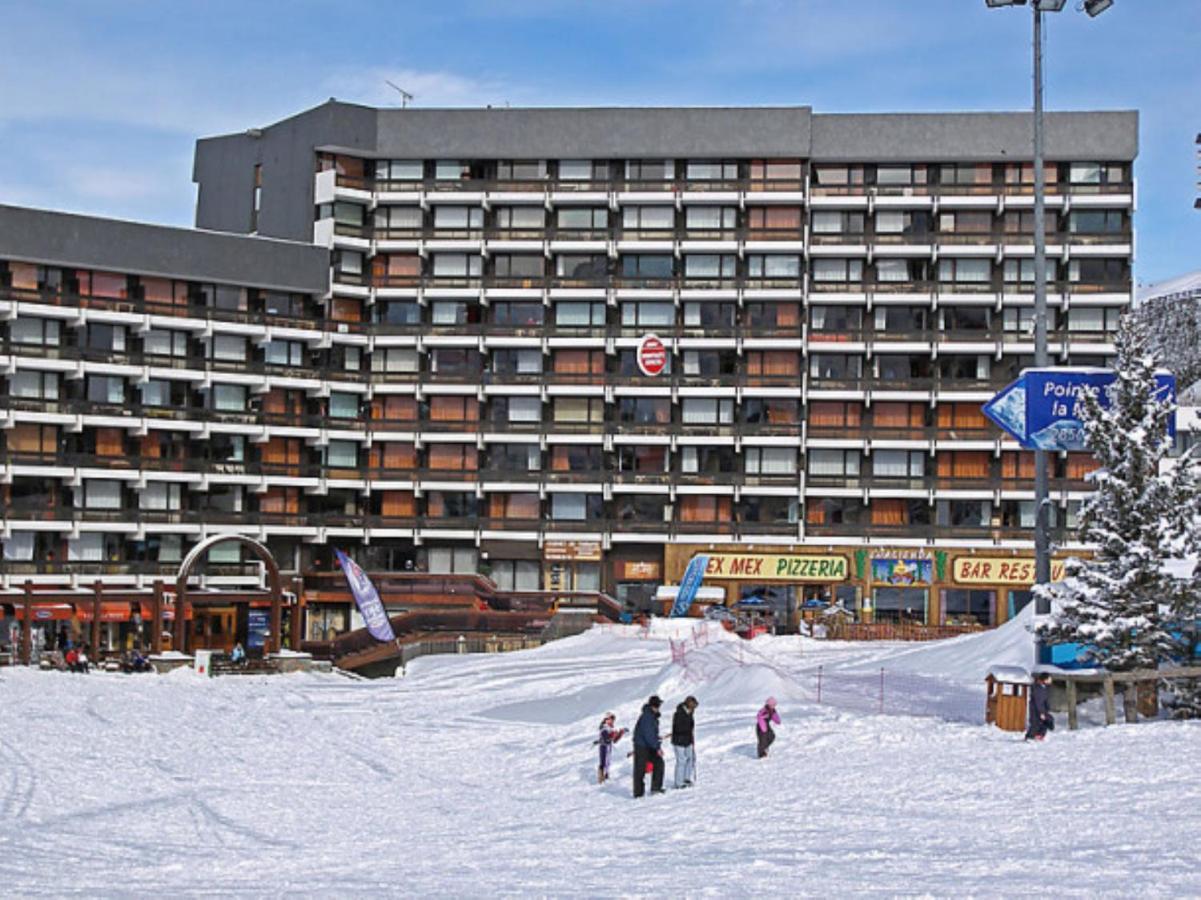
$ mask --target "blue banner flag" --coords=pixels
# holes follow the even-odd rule
[[[707,568],[709,557],[704,554],[699,554],[692,559],[686,568],[670,613],[670,617],[681,617],[686,615],[697,595]]]
[[[392,641],[396,638],[377,590],[365,572],[348,556],[335,548],[335,554],[341,566],[355,601],[364,619],[369,633],[379,641]]]

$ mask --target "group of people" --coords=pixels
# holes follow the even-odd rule
[[[665,766],[659,724],[662,699],[653,694],[643,706],[633,732],[633,795],[636,799],[646,794],[646,774],[651,774],[651,793],[664,793],[664,774]],[[690,695],[677,705],[672,721],[670,739],[675,757],[675,788],[692,787],[696,779],[695,724],[694,715],[699,704],[696,698]],[[599,749],[598,783],[604,784],[609,777],[614,747],[626,733],[627,729],[617,727],[615,713],[609,712],[602,719],[598,741]],[[771,726],[781,722],[775,697],[769,697],[757,714],[755,727],[758,759],[765,757],[776,736]]]

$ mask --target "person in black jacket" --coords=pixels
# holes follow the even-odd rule
[[[690,787],[695,779],[694,712],[698,704],[696,697],[690,696],[677,706],[673,717],[671,741],[675,755],[675,788]]]
[[[1035,675],[1035,680],[1031,687],[1029,706],[1029,725],[1024,739],[1040,741],[1044,740],[1048,730],[1054,729],[1054,721],[1049,708],[1049,689],[1051,678],[1050,674],[1042,672]]]
[[[642,797],[645,792],[645,776],[648,765],[652,771],[652,793],[663,793],[664,764],[659,733],[659,719],[662,702],[659,697],[653,695],[643,707],[634,731],[634,745],[633,794],[635,798]]]

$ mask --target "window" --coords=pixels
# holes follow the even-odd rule
[[[865,216],[862,212],[814,211],[811,218],[812,231],[816,234],[838,234],[861,235],[865,232]]]
[[[816,379],[857,379],[862,377],[863,371],[863,357],[855,354],[819,354],[810,355],[810,376]]]
[[[354,419],[359,417],[362,398],[360,394],[344,392],[331,392],[329,398],[329,417],[340,419]]]
[[[798,236],[803,224],[802,208],[798,206],[773,206],[751,206],[747,210],[747,226],[753,235],[758,236],[757,232],[781,232],[783,237],[793,233]]]
[[[793,447],[746,447],[743,451],[746,473],[767,476],[788,476],[797,474],[797,450]]]
[[[947,305],[939,310],[942,328],[949,331],[988,331],[992,321],[992,307],[977,306]]]
[[[735,451],[732,447],[682,445],[680,449],[680,472],[686,474],[711,475],[734,472],[737,467]]]
[[[794,279],[799,278],[801,271],[801,258],[796,255],[766,254],[750,254],[748,258],[748,277],[755,278],[767,278]]]
[[[559,302],[555,304],[555,325],[565,327],[604,327],[606,319],[606,310],[604,302]]]
[[[944,624],[978,624],[993,625],[996,591],[959,589],[945,589],[941,591],[942,601],[942,613]]]
[[[151,407],[162,407],[170,405],[171,397],[171,382],[160,380],[149,380],[139,386],[142,404]]]
[[[620,397],[618,401],[617,413],[619,422],[637,424],[666,424],[671,422],[671,403],[670,398],[662,397]]]
[[[419,160],[377,160],[376,165],[376,178],[385,181],[421,181],[424,176],[424,163]]]
[[[608,259],[606,255],[600,254],[566,254],[555,257],[556,276],[564,278],[593,280],[606,278],[608,271]]]
[[[626,180],[635,182],[668,181],[674,179],[675,169],[674,160],[628,160],[626,164]]]
[[[427,467],[432,470],[449,471],[476,471],[478,467],[478,450],[475,444],[445,443],[435,443],[429,445],[427,453]]]
[[[1071,163],[1069,169],[1069,183],[1075,185],[1098,185],[1102,183],[1102,166],[1098,163]]]
[[[733,422],[734,404],[733,399],[720,399],[698,398],[688,397],[681,401],[683,425],[704,425],[729,424]]]
[[[687,300],[684,304],[684,325],[688,327],[717,329],[722,328],[731,328],[736,324],[737,310],[737,304],[733,303],[709,301],[700,302]]]
[[[430,398],[428,420],[432,422],[477,422],[479,418],[478,400],[474,396],[468,397],[453,395],[437,395]]]
[[[690,230],[726,230],[735,228],[737,223],[737,209],[733,207],[701,206],[690,206],[686,208],[685,217],[686,227]]]
[[[437,205],[434,210],[434,229],[439,230],[458,230],[479,229],[483,227],[483,209],[479,207]]]
[[[541,326],[544,321],[545,311],[542,302],[522,302],[496,301],[491,304],[491,319],[494,324],[505,326],[519,327]]]
[[[143,353],[150,355],[169,356],[179,358],[187,357],[187,337],[186,333],[152,329],[143,334]]]
[[[678,498],[680,520],[686,522],[701,522],[728,523],[733,520],[732,497],[728,496],[718,496],[705,494],[695,495],[683,495]]]
[[[1068,330],[1072,332],[1111,333],[1116,332],[1119,326],[1122,309],[1113,307],[1091,307],[1073,306],[1068,313]]]
[[[979,527],[988,526],[991,520],[992,506],[991,502],[986,500],[939,500],[937,504],[937,524],[941,526]]]
[[[15,318],[9,325],[10,340],[14,343],[47,346],[58,346],[60,342],[60,324],[57,320],[36,318]]]
[[[749,523],[765,523],[796,524],[799,520],[800,501],[795,497],[777,497],[749,495],[743,494],[738,511],[738,521]]]
[[[603,207],[566,207],[558,209],[557,218],[557,227],[562,230],[587,230],[608,229],[608,209]]]
[[[576,520],[581,521],[587,518],[587,495],[580,493],[553,493],[551,497],[551,518],[558,520]]]
[[[410,374],[419,372],[419,353],[414,349],[394,347],[376,349],[371,356],[371,371],[378,372],[406,373]]]
[[[803,177],[803,165],[800,160],[783,159],[781,160],[752,160],[750,167],[750,177],[752,181],[772,180],[793,181],[800,181]]]
[[[938,358],[939,375],[942,379],[955,380],[983,381],[989,379],[991,367],[991,357],[984,355],[945,355]]]
[[[545,160],[502,160],[497,163],[497,179],[504,181],[529,181],[542,180],[547,177],[547,164]]]
[[[59,375],[55,373],[45,373],[33,371],[19,371],[9,376],[9,390],[12,397],[20,399],[30,399],[57,400],[59,396]]]
[[[380,206],[375,213],[375,227],[377,231],[417,231],[423,227],[423,210],[417,206]]]
[[[877,235],[901,235],[917,241],[927,241],[929,233],[932,229],[932,220],[930,214],[924,211],[916,211],[882,210],[876,213],[875,230]]]
[[[434,301],[431,308],[431,324],[445,326],[472,324],[478,323],[480,314],[480,307],[475,302],[469,303],[462,301]]]
[[[941,212],[938,219],[939,232],[946,234],[972,234],[987,235],[991,233],[993,224],[993,217],[992,212],[974,211]]]
[[[478,551],[472,547],[431,547],[428,551],[428,571],[437,574],[468,573],[472,574],[476,573],[478,564]]]
[[[951,258],[943,257],[938,264],[938,277],[941,282],[981,284],[990,283],[992,266],[991,260],[974,258]]]
[[[738,358],[735,351],[709,350],[685,350],[683,354],[683,361],[682,372],[685,376],[696,376],[713,377],[736,374],[738,367]],[[787,354],[795,358],[795,354]]]
[[[553,422],[558,423],[604,423],[605,406],[603,400],[599,398],[575,397],[556,397],[553,404]]]
[[[538,444],[509,444],[493,444],[489,446],[487,466],[490,470],[500,472],[510,471],[521,472],[536,472],[541,470],[541,451]]]
[[[733,278],[736,274],[736,256],[732,254],[727,255],[709,254],[687,254],[684,258],[684,273],[686,278]]]
[[[1129,277],[1128,261],[1120,258],[1093,258],[1074,258],[1069,263],[1069,279],[1072,283],[1085,284],[1108,285],[1127,281]]]
[[[541,278],[544,274],[546,261],[544,255],[524,254],[497,254],[494,258],[494,274],[499,277],[526,278]]]
[[[986,186],[991,184],[993,179],[992,168],[991,164],[943,164],[939,169],[939,182],[944,185],[969,185]]]
[[[576,160],[560,160],[559,165],[559,180],[564,181],[606,181],[609,177],[609,165],[608,161]]]
[[[643,205],[639,206],[625,206],[622,211],[622,225],[625,230],[653,230],[670,231],[674,229],[675,223],[675,211],[673,207],[668,205]]]
[[[860,463],[861,455],[858,450],[814,449],[808,451],[808,470],[811,475],[823,477],[858,477],[860,473]]]
[[[333,217],[337,225],[344,225],[359,229],[365,222],[365,208],[358,204],[343,202],[334,202],[333,207]]]
[[[801,376],[800,355],[793,351],[747,351],[746,356],[745,372],[748,376],[757,377],[791,378]]]
[[[665,473],[669,471],[670,450],[666,445],[623,445],[616,448],[616,471],[621,472],[646,473]]]
[[[872,452],[872,472],[875,477],[884,478],[922,478],[925,473],[925,454],[920,451],[892,450],[883,450],[879,449]]]
[[[122,326],[118,326],[98,324],[90,324],[85,327],[83,344],[87,349],[105,352],[115,352],[124,353],[126,345],[126,329]]]
[[[621,257],[622,277],[636,279],[671,279],[674,273],[674,258],[670,255],[659,255],[641,254],[639,255],[625,255]]]
[[[211,358],[215,360],[244,362],[246,358],[246,339],[238,336],[217,334],[213,336],[211,347]]]
[[[791,302],[748,302],[745,307],[743,324],[755,328],[784,329],[799,329],[801,324],[801,313],[800,304]]]
[[[686,163],[686,178],[690,180],[736,180],[738,176],[738,162],[730,161],[704,160],[691,160]]]
[[[218,384],[212,385],[213,409],[220,411],[242,412],[246,411],[246,396],[247,390],[245,386],[240,385]]]
[[[552,447],[551,470],[557,472],[587,472],[594,471],[604,468],[601,448],[599,445],[562,444]]]
[[[89,509],[108,509],[113,510],[120,509],[122,496],[121,482],[110,480],[84,479],[83,506]]]
[[[907,186],[925,184],[926,180],[926,167],[920,166],[879,165],[876,170],[876,184],[880,186]]]
[[[291,341],[271,340],[265,345],[264,352],[265,362],[270,365],[291,366],[304,366],[304,343],[297,341]]]
[[[540,423],[542,415],[542,402],[539,397],[513,396],[508,398],[508,421],[513,424],[524,423]]]
[[[421,307],[416,301],[388,300],[381,300],[375,304],[376,323],[390,325],[416,325],[421,323]]]
[[[499,348],[492,351],[491,356],[492,365],[491,369],[493,373],[511,375],[537,375],[543,371],[543,355],[540,349],[523,349]]]
[[[435,165],[435,179],[444,181],[451,180],[465,180],[471,177],[471,166],[458,160],[436,160]]]
[[[750,424],[783,425],[800,425],[800,402],[790,399],[780,399],[745,397],[741,403],[743,422]]]
[[[476,255],[449,253],[434,253],[432,257],[432,272],[435,277],[480,277],[482,270],[482,257]]]
[[[1125,227],[1125,218],[1122,210],[1073,210],[1068,217],[1068,229],[1070,233],[1075,234],[1097,235],[1104,234],[1119,234],[1123,232]]]
[[[532,520],[541,519],[541,500],[539,494],[535,492],[509,493],[500,492],[489,494],[488,515],[493,518]]]
[[[818,258],[811,261],[814,282],[857,282],[862,281],[863,273],[863,259]]]
[[[139,509],[160,511],[173,510],[180,510],[182,506],[182,487],[179,483],[152,482],[147,483],[146,487],[140,492],[138,505]]]
[[[887,258],[877,257],[875,264],[876,281],[880,283],[907,283],[929,281],[931,273],[929,261],[924,259]]]
[[[1003,278],[1006,283],[1020,282],[1025,283],[1033,283],[1035,275],[1034,270],[1034,260],[1030,258],[1017,259],[1006,258],[1003,265]],[[1058,280],[1058,263],[1049,257],[1046,261],[1046,280],[1052,283]]]
[[[427,514],[433,518],[443,517],[450,518],[475,518],[479,513],[479,504],[476,494],[471,491],[430,491],[427,495]]]
[[[621,324],[625,327],[669,327],[674,325],[676,313],[674,304],[670,302],[651,302],[625,302],[621,304]]]
[[[124,404],[126,397],[126,383],[124,378],[113,376],[99,376],[89,375],[86,380],[87,396],[88,401],[93,403],[114,404]]]

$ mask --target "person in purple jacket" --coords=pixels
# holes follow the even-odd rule
[[[759,711],[757,717],[756,731],[758,754],[758,758],[767,757],[768,749],[775,740],[775,733],[771,727],[773,723],[780,724],[781,720],[776,708],[776,698],[768,697],[764,705]]]

